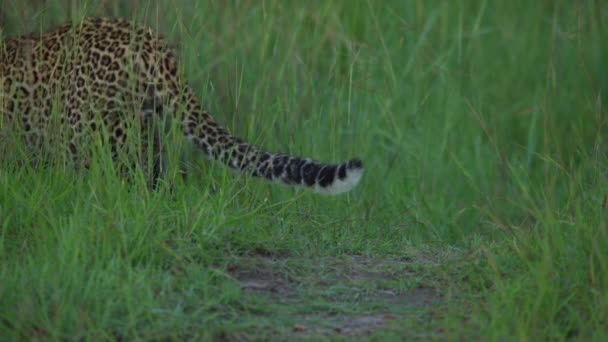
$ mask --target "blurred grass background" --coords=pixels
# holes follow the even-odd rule
[[[207,162],[197,163],[187,180],[173,179],[174,187],[150,193],[143,187],[129,186],[106,171],[103,162],[84,175],[68,170],[39,170],[4,166],[0,175],[0,308],[0,328],[9,336],[24,338],[65,336],[198,338],[260,338],[289,328],[279,325],[270,330],[257,329],[277,322],[254,314],[261,304],[248,302],[233,280],[223,272],[237,257],[264,251],[309,257],[361,254],[373,257],[416,258],[422,253],[435,255],[442,265],[433,269],[433,285],[441,295],[446,309],[434,315],[433,337],[461,339],[604,339],[608,331],[607,141],[606,99],[608,86],[608,7],[601,1],[306,1],[22,1],[4,0],[0,8],[4,37],[40,30],[86,15],[127,17],[158,29],[179,52],[181,69],[217,119],[238,135],[269,149],[333,162],[361,156],[367,168],[361,185],[346,196],[330,198],[239,177]],[[396,331],[414,337],[422,331]]]

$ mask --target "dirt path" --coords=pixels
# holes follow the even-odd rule
[[[338,258],[320,258],[313,260],[283,255],[265,254],[242,258],[229,269],[229,273],[238,283],[251,300],[262,301],[268,305],[268,311],[261,314],[270,321],[274,321],[281,332],[304,337],[312,337],[316,335],[335,336],[367,336],[378,331],[392,331],[399,334],[403,320],[422,319],[434,313],[443,300],[429,280],[424,268],[418,261],[390,259],[374,259],[362,256],[349,255]]]

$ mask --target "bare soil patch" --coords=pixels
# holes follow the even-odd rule
[[[337,258],[321,258],[313,260],[307,260],[283,254],[279,255],[265,253],[245,257],[228,270],[230,275],[237,281],[244,292],[252,296],[259,296],[278,306],[279,311],[283,305],[289,308],[280,315],[287,314],[293,323],[292,333],[304,336],[317,335],[366,336],[389,326],[391,322],[417,311],[421,312],[432,310],[442,299],[432,286],[423,283],[414,285],[410,288],[402,288],[389,284],[399,284],[405,279],[415,279],[418,275],[410,260],[376,259],[358,255],[350,255]],[[340,312],[346,303],[356,312]],[[311,306],[310,302],[321,301],[325,306]],[[331,303],[337,304],[335,309],[331,307]]]

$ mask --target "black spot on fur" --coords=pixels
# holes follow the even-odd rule
[[[270,155],[267,153],[263,153],[259,158],[258,163],[262,164],[263,163],[267,161],[268,159],[269,161]]]
[[[302,169],[302,174],[304,181],[306,185],[311,186],[315,184],[318,171],[318,166],[312,163],[307,163],[309,164],[304,165]]]
[[[112,83],[116,81],[116,77],[113,73],[109,73],[111,74],[106,75],[106,79],[104,79],[108,82],[111,82]]]
[[[337,167],[334,165],[330,165],[332,166],[327,166],[321,169],[318,177],[319,183],[321,187],[326,187],[332,183],[333,183],[335,176]]]
[[[280,177],[284,170],[284,166],[282,165],[278,165],[273,168],[273,173],[275,178],[276,178]]]
[[[357,159],[352,159],[352,160],[348,162],[348,168],[351,169],[359,169],[363,168],[363,164],[361,160]]]
[[[22,86],[18,88],[18,95],[22,97],[26,97],[29,96],[30,92],[29,91],[26,87]]]
[[[339,166],[338,171],[338,177],[340,180],[344,180],[346,177],[346,164],[343,164]]]
[[[103,55],[101,58],[101,62],[100,60],[101,65],[106,66],[110,64],[110,57],[106,56],[108,55]]]
[[[248,151],[249,147],[247,144],[239,144],[238,147],[238,151],[242,153],[246,153]]]
[[[109,85],[106,90],[106,95],[110,97],[114,97],[118,92],[118,88],[117,87],[113,85]]]
[[[287,163],[288,157],[283,155],[281,155],[275,157],[272,162],[273,166],[283,165]]]
[[[115,56],[118,58],[119,58],[123,57],[125,53],[125,49],[121,47],[117,47],[115,52]]]
[[[208,143],[203,141],[201,144],[206,153],[211,154],[211,147]]]
[[[302,182],[302,169],[304,165],[307,162],[303,159],[298,158],[293,160],[292,161],[287,167],[287,178],[289,179],[290,183],[294,183],[299,184]]]
[[[94,51],[90,53],[90,59],[94,62],[98,62],[100,58],[100,54],[97,52]]]
[[[270,180],[272,180],[273,174],[273,170],[268,163],[263,163],[258,165],[256,172],[255,171],[253,175],[262,176]]]

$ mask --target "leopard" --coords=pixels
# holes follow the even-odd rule
[[[86,168],[90,163],[90,154],[82,150],[83,142],[102,129],[106,132],[103,144],[110,147],[112,161],[117,159],[129,141],[139,140],[150,142],[141,144],[139,163],[148,165],[155,180],[161,177],[166,164],[166,152],[162,145],[162,137],[155,128],[167,119],[178,127],[179,139],[185,139],[200,154],[244,175],[294,187],[300,187],[324,194],[339,194],[352,190],[359,182],[364,171],[361,159],[355,158],[339,163],[324,163],[308,157],[300,157],[289,154],[269,152],[230,133],[226,127],[219,124],[202,103],[180,68],[174,46],[149,26],[137,24],[127,18],[85,17],[78,21],[64,23],[48,30],[0,40],[0,123],[6,129],[18,131],[28,147],[45,144],[46,139],[61,132],[65,138],[64,153],[73,164]]]

